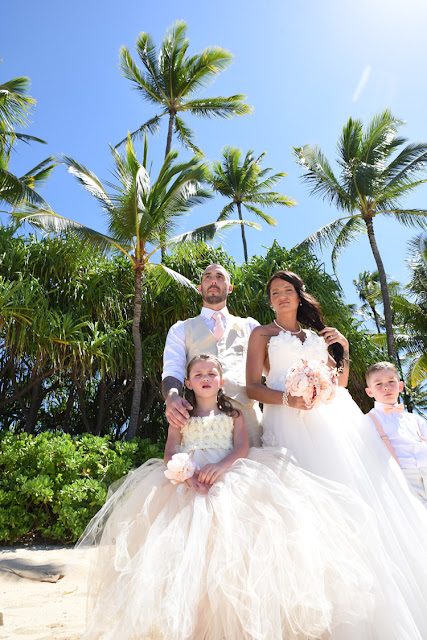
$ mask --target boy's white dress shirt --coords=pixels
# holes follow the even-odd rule
[[[394,450],[400,462],[402,469],[414,469],[427,468],[427,441],[420,438],[427,438],[427,423],[418,415],[406,412],[401,413],[391,412],[386,414],[384,409],[389,406],[376,401],[374,405],[375,412],[374,413],[378,419]]]

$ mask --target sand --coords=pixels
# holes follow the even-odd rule
[[[67,573],[66,567],[71,560],[72,548],[63,546],[36,545],[32,546],[0,547],[0,615],[0,639],[11,640],[79,640],[85,626],[86,598],[86,588],[88,568],[88,556],[82,556],[77,566]],[[66,571],[63,579],[58,576]],[[41,580],[57,580],[51,582]]]

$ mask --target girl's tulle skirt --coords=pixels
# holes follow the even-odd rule
[[[351,492],[340,485],[319,479],[297,468],[284,449],[251,449],[248,459],[238,460],[204,496],[184,485],[174,485],[164,477],[165,464],[159,460],[150,460],[117,484],[105,505],[89,525],[78,546],[96,544],[89,586],[88,623],[83,639],[123,640],[140,639],[185,640],[211,640],[341,638],[369,638],[369,622],[373,609],[382,606],[382,596],[375,578],[375,556],[379,543],[370,510]],[[222,459],[227,452],[217,449],[194,452],[195,460],[199,466]]]

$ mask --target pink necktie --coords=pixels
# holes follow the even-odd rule
[[[403,404],[399,404],[399,405],[387,407],[384,407],[384,411],[386,415],[393,412],[400,413],[404,413],[404,406]]]
[[[219,341],[222,337],[224,333],[224,329],[221,318],[223,314],[219,311],[217,313],[217,311],[212,314],[212,318],[215,322],[213,329],[213,334],[217,341]]]

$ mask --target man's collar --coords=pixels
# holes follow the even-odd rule
[[[204,307],[202,307],[201,314],[199,314],[209,319],[210,319],[215,311],[215,310],[210,308]],[[226,318],[230,316],[230,314],[227,308],[228,307],[225,307],[219,310]]]

